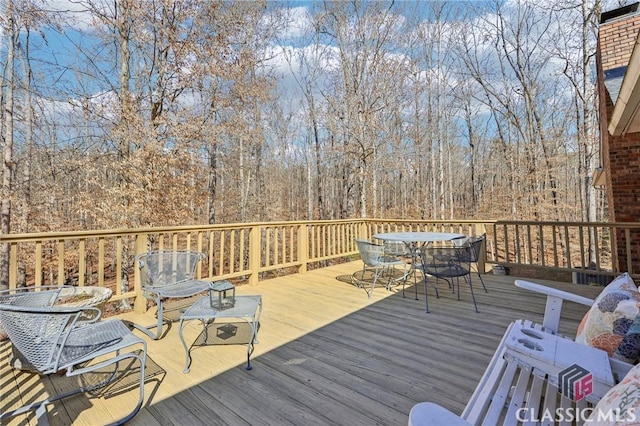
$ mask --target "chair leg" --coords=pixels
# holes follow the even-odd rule
[[[138,413],[142,406],[144,399],[144,390],[146,355],[146,343],[144,343],[144,349],[140,355],[135,352],[131,352],[119,355],[115,358],[85,367],[74,370],[68,377],[78,376],[83,374],[92,372],[113,364],[118,364],[123,360],[129,358],[137,359],[140,364],[139,398],[135,408],[125,417],[113,424],[122,425],[130,420]],[[51,397],[40,401],[29,404],[12,411],[0,414],[0,420],[4,420],[27,412],[34,411],[39,425],[48,425],[47,411],[46,407],[47,405],[80,393],[84,393],[93,391],[100,387],[104,387],[113,381],[111,380],[106,380],[97,386],[85,387],[80,387]],[[112,377],[116,377],[115,373]]]
[[[488,291],[486,287],[482,277],[479,271],[477,271],[477,274],[480,279],[481,282],[484,289],[485,293],[488,293]]]
[[[144,393],[145,371],[147,347],[146,343],[143,341],[143,349],[141,350],[125,353],[119,355],[115,358],[88,367],[83,369],[76,370],[75,373],[79,375],[99,369],[112,364],[119,365],[123,360],[130,359],[133,364],[137,359],[140,365],[140,379],[138,387],[138,402],[132,411],[123,418],[114,423],[116,425],[123,425],[133,418],[138,413],[142,406],[144,401]],[[112,382],[110,379],[101,384],[103,387]]]
[[[428,278],[426,273],[423,273],[423,277],[425,292],[426,313],[430,313],[428,306]],[[437,287],[434,282],[433,286],[436,296],[437,300],[439,297],[439,295]],[[417,297],[417,285],[416,288],[416,300],[418,300]]]
[[[397,281],[401,280],[402,281],[403,289],[403,297],[405,297],[404,290],[407,280],[409,277],[410,272],[411,274],[411,269],[407,270],[408,268],[406,262],[403,268],[402,276],[399,280],[395,280]]]
[[[378,269],[376,269],[376,272],[375,272],[373,281],[371,286],[371,290],[368,295],[369,300],[372,296],[376,283],[381,271]]]
[[[387,290],[392,292],[392,285],[395,283],[399,283],[401,280],[403,284],[403,298],[404,296],[404,287],[407,279],[410,272],[407,272],[407,266],[406,263],[402,270],[400,278],[396,278],[396,272],[399,270],[394,266],[389,266],[384,269],[389,273],[389,277],[387,283]]]
[[[424,275],[424,281],[425,295],[426,313],[429,313],[428,300],[428,292],[427,277],[428,276]],[[417,289],[416,291],[416,301],[417,299]]]
[[[411,272],[411,268],[407,274],[406,270],[406,266],[405,268],[405,275],[403,280],[402,281],[402,295],[404,299],[405,297],[405,287],[410,274]]]
[[[357,287],[358,288],[362,288],[362,283],[365,275],[366,269],[366,264],[360,272],[360,279],[357,278],[357,276],[358,272],[355,272],[352,276],[352,283],[354,283]]]
[[[162,333],[163,327],[164,318],[163,315],[163,307],[164,303],[160,299],[159,302],[157,306],[157,315],[156,336],[155,340],[159,339]]]
[[[472,283],[471,276],[469,273],[468,277],[468,281],[470,289],[470,290],[474,304],[475,309],[476,313],[479,313],[474,293]],[[467,279],[467,275],[463,278],[466,280]]]
[[[157,308],[157,324],[148,326],[143,326],[139,324],[135,323],[133,324],[135,328],[143,332],[147,335],[154,340],[159,340],[162,335],[164,318],[163,320],[163,301],[159,298],[155,300]],[[156,328],[156,333],[151,332],[150,328]]]
[[[394,277],[395,269],[394,267],[387,267],[389,268],[384,268],[383,273],[386,271],[388,275],[388,277],[386,287],[387,291],[391,291],[391,286],[394,281]]]
[[[405,297],[405,291],[406,279],[403,280],[402,289],[402,295],[404,299]]]
[[[33,411],[35,411],[38,425],[48,425],[47,410],[45,406],[49,404],[76,394],[82,393],[82,388],[78,388],[67,392],[39,401],[28,404],[9,412],[0,413],[0,421],[4,424],[4,420],[15,416]]]

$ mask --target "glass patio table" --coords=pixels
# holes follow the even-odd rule
[[[456,233],[432,232],[390,232],[388,233],[380,233],[372,235],[374,238],[386,241],[399,241],[407,243],[424,243],[442,241],[449,241],[451,240],[465,237],[465,235]]]

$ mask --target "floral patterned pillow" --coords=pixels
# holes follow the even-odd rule
[[[584,424],[589,425],[636,425],[640,424],[640,364],[632,368],[621,382],[609,390],[594,408],[591,414]]]
[[[576,342],[581,343],[604,350],[612,357],[630,363],[637,364],[640,360],[640,292],[629,274],[625,273],[618,277],[606,287],[596,299],[593,305],[583,319],[577,330]]]

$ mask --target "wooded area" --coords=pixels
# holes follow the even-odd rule
[[[36,0],[5,0],[1,5],[2,122],[2,179],[1,233],[277,220],[375,217],[430,219],[466,218],[594,221],[603,219],[603,193],[592,188],[590,175],[600,162],[595,83],[595,32],[602,5],[601,1],[560,0],[551,2],[319,1],[312,2],[80,0],[67,3]]]

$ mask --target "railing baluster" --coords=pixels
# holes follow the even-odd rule
[[[236,238],[236,230],[232,229],[229,233],[229,273],[232,274],[235,272],[236,268],[235,262],[236,256],[236,244],[235,246]],[[256,258],[260,259],[260,253],[261,251],[259,247],[251,248],[251,256],[256,256]],[[252,275],[258,272],[252,267],[250,267]],[[259,234],[261,229],[257,228],[258,229],[254,229],[255,233]],[[255,269],[260,269],[260,262],[258,262],[258,268]],[[253,252],[253,250],[257,250],[257,252]]]
[[[633,273],[632,253],[631,246],[631,233],[629,228],[625,229],[625,238],[626,258],[627,268],[626,268],[628,272]]]
[[[537,226],[538,232],[538,245],[540,253],[540,259],[542,266],[546,266],[545,244],[544,243],[544,230],[543,226],[539,225]]]
[[[226,255],[225,244],[226,234],[228,234],[224,231],[220,231],[219,244],[219,251],[220,255],[218,257],[218,273],[222,275],[223,273],[224,275],[225,267],[224,269]]]
[[[85,250],[86,242],[85,238],[79,241],[78,258],[78,286],[85,286],[86,262],[86,248]]]
[[[115,283],[115,291],[116,295],[121,295],[123,292],[122,283],[123,285],[123,246],[122,237],[118,236],[116,239],[115,250],[116,248],[115,257],[116,262]],[[136,265],[133,266],[135,269]]]
[[[65,239],[59,239],[57,246],[58,271],[57,284],[63,286],[66,280],[65,273]]]
[[[9,268],[9,288],[14,289],[16,288],[18,279],[18,242],[14,242],[10,244],[9,253],[10,251]]]
[[[589,267],[588,263],[585,259],[585,253],[584,234],[584,230],[582,226],[578,226],[579,245],[580,249],[580,259],[582,267]]]
[[[104,267],[105,265],[104,260],[105,256],[104,243],[105,243],[104,238],[100,237],[98,241],[98,272],[97,270],[98,278],[98,286],[103,287],[104,285]]]
[[[36,241],[35,250],[35,269],[34,273],[35,277],[35,286],[43,286],[42,277],[43,272],[42,269],[42,241]]]
[[[600,239],[599,234],[599,229],[597,226],[593,226],[591,232],[593,236],[593,240],[591,243],[593,247],[600,247],[600,242],[599,244]],[[594,251],[595,258],[595,262],[598,269],[599,271],[600,269],[601,263],[600,254],[600,250],[596,249]]]
[[[572,268],[572,262],[570,248],[570,241],[569,228],[570,227],[566,226],[564,227],[565,233],[565,259],[566,263],[569,268]]]
[[[621,272],[618,270],[619,260],[618,262],[619,257],[617,251],[617,246],[616,237],[617,233],[616,231],[617,227],[612,227],[610,228],[609,229],[609,236],[611,247],[612,263],[613,269],[614,267],[614,272]]]
[[[328,260],[346,258],[356,252],[353,241],[355,237],[369,238],[377,232],[393,231],[447,230],[476,235],[487,233],[487,262],[514,266],[521,265],[549,270],[579,272],[592,260],[596,261],[595,272],[612,275],[625,269],[632,273],[639,256],[636,236],[640,229],[640,223],[588,223],[521,221],[435,221],[359,219],[355,220],[315,221],[166,227],[108,231],[102,230],[31,234],[1,235],[0,242],[10,244],[9,271],[10,287],[16,287],[20,266],[26,265],[27,282],[33,284],[68,283],[70,278],[79,285],[95,284],[114,289],[114,300],[135,296],[135,292],[120,288],[123,278],[129,271],[128,256],[137,250],[160,249],[196,249],[207,253],[207,265],[199,267],[198,276],[207,280],[248,278],[253,284],[273,271],[295,269],[303,274],[311,264],[315,267]],[[50,278],[43,279],[45,271]],[[144,246],[136,245],[144,240]]]

